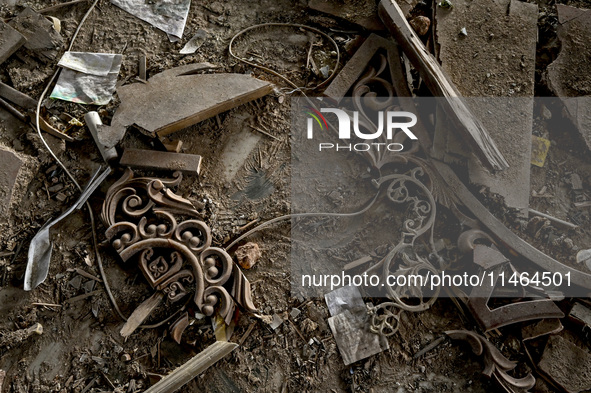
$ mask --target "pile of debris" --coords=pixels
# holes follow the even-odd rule
[[[586,299],[591,291],[591,161],[591,11],[578,7],[506,0],[491,3],[456,0],[436,2],[383,0],[310,0],[307,4],[219,2],[109,0],[76,0],[43,7],[27,1],[11,0],[0,6],[0,313],[0,392],[51,391],[100,392],[242,391],[270,386],[270,390],[395,391],[488,391],[494,386],[508,392],[537,391],[591,391],[591,303]],[[310,140],[314,121],[327,133],[337,129],[322,114],[353,109],[367,131],[376,131],[362,104],[369,99],[372,114],[393,109],[415,114],[412,132],[383,136],[381,117],[378,140],[409,143],[401,154],[361,151],[348,155],[346,180],[324,178],[311,182],[315,167],[328,167],[328,162],[293,148],[301,137],[293,134],[299,113],[306,115]],[[306,239],[320,239],[327,227],[344,229],[340,218],[374,214],[370,226],[388,228],[378,247],[357,237],[325,255],[310,241],[302,255],[307,264],[319,255],[335,261],[343,273],[378,277],[373,286],[339,284],[336,290],[318,285],[315,297],[303,290],[299,267],[290,266]],[[375,196],[361,210],[352,197],[371,189]],[[445,272],[477,278],[477,283],[445,281]],[[313,198],[308,206],[292,206],[290,198],[297,193]],[[466,348],[483,361],[464,365]],[[337,207],[337,214],[312,211],[315,205]],[[301,187],[290,188],[290,179],[308,179]],[[489,379],[472,381],[477,368]],[[363,185],[354,190],[343,189],[358,181]],[[293,162],[306,162],[302,174]],[[406,278],[391,285],[390,277]]]

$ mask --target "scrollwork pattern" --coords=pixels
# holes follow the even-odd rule
[[[193,293],[193,301],[199,310],[207,316],[212,316],[217,312],[229,324],[237,305],[248,311],[255,311],[250,295],[242,292],[251,288],[248,282],[240,270],[225,250],[211,246],[212,239],[210,227],[199,218],[199,214],[190,201],[175,194],[170,188],[179,184],[182,179],[181,173],[175,173],[172,179],[144,178],[134,178],[132,170],[128,169],[121,178],[108,191],[101,213],[101,218],[107,229],[105,233],[108,240],[124,262],[135,261],[147,282],[155,291],[161,291],[169,302],[174,303]]]

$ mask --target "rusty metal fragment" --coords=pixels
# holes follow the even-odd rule
[[[527,390],[531,388],[535,385],[535,377],[529,372],[525,378],[515,378],[507,373],[515,368],[517,363],[508,359],[490,342],[484,337],[471,331],[461,330],[445,331],[445,334],[454,340],[462,340],[468,342],[476,355],[483,355],[484,367],[483,374],[492,378],[494,377],[503,388],[509,392],[515,391],[512,389]]]
[[[112,185],[107,194],[102,208],[101,219],[107,228],[105,236],[118,253],[124,263],[133,263],[138,267],[146,281],[154,290],[152,297],[142,303],[131,316],[121,333],[128,336],[151,315],[154,310],[164,302],[167,308],[180,301],[192,301],[200,312],[210,317],[218,315],[226,324],[230,323],[237,305],[248,311],[256,310],[251,298],[249,282],[225,250],[211,246],[211,231],[207,224],[201,220],[199,214],[190,201],[175,194],[169,189],[181,183],[182,175],[177,171],[172,179],[164,179],[145,177],[135,178],[131,169],[127,169],[121,179]],[[179,339],[182,331],[178,330]]]
[[[187,311],[186,313],[185,311],[176,321],[172,323],[169,330],[173,339],[180,345],[182,335],[185,329],[190,325]]]
[[[123,153],[119,163],[121,166],[128,167],[148,169],[163,170],[180,171],[184,173],[197,175],[199,174],[202,157],[198,155],[192,154],[177,153],[138,149],[126,148]]]

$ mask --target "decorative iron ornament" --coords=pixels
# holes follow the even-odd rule
[[[190,201],[175,194],[170,188],[179,185],[183,175],[176,171],[171,179],[143,177],[135,178],[132,169],[127,169],[122,177],[109,188],[102,209],[101,218],[106,227],[106,237],[125,263],[135,262],[149,285],[156,291],[164,294],[168,302],[175,303],[191,294],[193,302],[204,315],[212,317],[217,313],[229,324],[238,303],[247,312],[257,311],[252,301],[250,284],[239,268],[224,249],[211,246],[212,239],[210,229],[206,223],[199,219],[199,215]],[[172,326],[178,327],[179,321]],[[182,334],[177,331],[174,336]]]
[[[489,341],[485,337],[470,331],[462,330],[446,331],[445,334],[454,340],[463,340],[470,344],[473,352],[478,356],[483,356],[484,364],[484,369],[482,373],[491,378],[495,378],[500,385],[508,392],[513,392],[515,388],[521,391],[527,391],[533,387],[536,381],[534,376],[529,372],[524,378],[515,378],[507,373],[516,368],[517,363],[508,359]]]

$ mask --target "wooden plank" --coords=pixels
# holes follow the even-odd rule
[[[192,154],[177,153],[138,149],[126,148],[123,153],[119,165],[147,169],[180,171],[184,173],[197,175],[199,174],[202,157],[198,155]]]
[[[25,37],[20,33],[16,30],[7,24],[0,20],[0,65],[23,45],[26,41]]]
[[[375,34],[371,34],[356,52],[326,89],[324,94],[339,103],[354,84],[361,77],[371,61],[380,49],[386,50],[393,87],[398,97],[412,97],[411,93],[408,87],[400,61],[400,52],[398,46],[394,43]]]
[[[382,0],[378,6],[378,12],[382,20],[398,42],[407,56],[418,71],[433,95],[445,99],[440,101],[444,110],[457,129],[470,145],[483,164],[494,170],[504,170],[510,166],[480,121],[471,112],[467,107],[452,82],[448,79],[435,58],[429,53],[427,49],[406,20],[403,13],[395,0]]]
[[[136,308],[122,328],[120,332],[121,335],[126,338],[130,336],[149,316],[162,302],[164,298],[164,294],[158,290],[151,296],[143,302]]]
[[[144,392],[147,393],[171,393],[176,391],[196,377],[238,347],[238,344],[227,342],[218,341],[208,347],[197,355],[165,377]]]
[[[0,83],[0,97],[1,97],[15,104],[24,109],[36,109],[37,103],[34,99],[23,93],[1,82]]]
[[[274,90],[271,83],[254,78],[248,75],[229,73],[203,74],[197,73],[216,67],[207,63],[182,66],[164,71],[149,78],[147,84],[139,83],[126,85],[117,89],[121,103],[114,116],[110,127],[115,135],[123,135],[127,127],[135,124],[152,136],[164,136],[180,130],[245,103],[266,95]]]
[[[372,33],[355,53],[323,93],[339,104],[346,95],[366,72],[378,53],[385,51],[388,64],[389,75],[394,91],[399,98],[398,102],[405,110],[413,113],[417,113],[417,109],[412,98],[412,95],[408,86],[400,59],[401,55],[398,45],[391,41]],[[421,144],[428,150],[432,144],[430,136],[426,131],[425,127],[420,118],[413,130],[416,133]],[[403,97],[409,97],[404,100]]]

